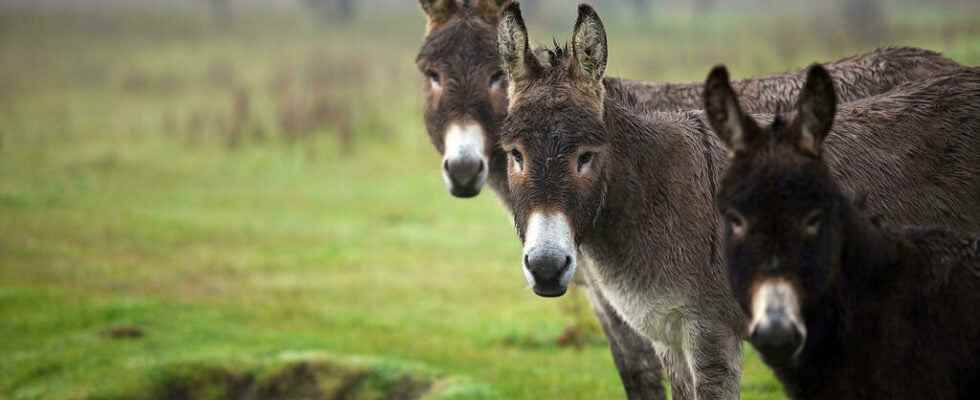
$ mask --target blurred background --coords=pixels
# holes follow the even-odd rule
[[[490,193],[466,202],[449,197],[440,179],[439,158],[423,130],[421,75],[413,63],[424,34],[424,17],[415,0],[3,0],[0,4],[0,355],[0,399],[132,398],[165,399],[306,398],[350,399],[483,398],[523,399],[621,399],[622,391],[605,342],[580,291],[556,300],[539,299],[527,289],[519,268],[520,246],[504,210]],[[658,0],[595,0],[610,33],[610,75],[649,80],[700,81],[716,63],[725,62],[737,78],[795,70],[815,61],[830,61],[885,45],[910,45],[936,50],[964,64],[980,64],[980,3],[969,0],[890,1]],[[568,39],[576,6],[566,0],[524,0],[533,42]],[[744,399],[782,398],[779,386],[748,350]]]

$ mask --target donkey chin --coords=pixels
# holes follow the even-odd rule
[[[545,297],[559,297],[565,293],[575,274],[577,257],[571,227],[566,217],[558,213],[547,214],[539,212],[535,212],[529,217],[525,234],[525,239],[523,255],[523,271],[529,285],[538,296]]]
[[[442,167],[443,179],[450,193],[455,197],[466,198],[477,196],[486,182],[488,174],[488,161],[485,151],[486,145],[483,129],[479,124],[473,123],[462,124],[454,123],[447,128],[445,139],[445,149]]]

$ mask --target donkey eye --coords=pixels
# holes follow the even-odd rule
[[[515,166],[519,171],[522,167],[523,163],[523,157],[520,152],[516,149],[512,149],[509,153],[513,160],[515,164]]]
[[[812,237],[814,237],[818,235],[821,229],[823,213],[819,209],[810,213],[804,221],[803,230],[805,235]]]
[[[504,75],[503,71],[497,71],[491,76],[489,86],[490,84],[490,88],[494,90],[499,89],[502,84],[504,79]]]
[[[435,71],[430,69],[431,70],[426,70],[425,74],[426,76],[430,81],[433,85],[437,86],[441,84],[441,79],[439,74]]]
[[[730,211],[725,214],[725,218],[731,229],[732,235],[734,238],[740,239],[745,236],[747,228],[747,224],[744,218],[738,213],[734,211]]]
[[[589,166],[594,158],[595,154],[594,152],[586,152],[581,154],[578,158],[577,165],[578,172],[581,173],[583,172],[585,168]]]

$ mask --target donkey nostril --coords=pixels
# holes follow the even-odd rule
[[[566,256],[565,261],[563,268],[563,270],[567,270],[570,267],[572,260],[571,256]]]
[[[485,167],[485,163],[481,160],[479,164],[479,169],[478,167],[477,173],[478,175],[482,173],[484,171]]]
[[[524,265],[527,267],[531,266],[530,265],[529,261],[529,257],[526,253],[524,256]]]
[[[443,164],[443,169],[448,172],[449,170],[449,161],[448,159],[444,159]]]

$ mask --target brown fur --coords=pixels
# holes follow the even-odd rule
[[[701,112],[638,114],[629,103],[611,95],[598,99],[588,97],[590,84],[577,71],[576,54],[557,48],[552,61],[527,81],[511,83],[518,97],[512,99],[500,143],[513,159],[522,158],[524,179],[510,181],[511,202],[519,234],[523,241],[531,211],[542,209],[561,210],[572,223],[575,245],[590,257],[599,290],[630,325],[663,346],[657,350],[671,367],[674,391],[681,398],[730,398],[738,395],[738,338],[744,331],[744,318],[731,296],[718,248],[719,226],[713,201],[714,185],[728,159],[722,145],[713,137]],[[871,208],[893,221],[936,221],[959,227],[978,226],[980,214],[975,195],[980,192],[980,138],[965,131],[978,132],[976,102],[943,103],[953,93],[973,98],[978,74],[973,69],[936,79],[915,93],[897,91],[844,107],[839,125],[826,143],[830,160],[846,167],[840,178],[847,187],[871,188],[877,194],[868,200]],[[956,106],[963,117],[942,119],[959,123],[960,127],[940,122],[928,131],[887,125],[899,112],[910,118],[925,118]],[[583,155],[583,149],[595,149],[584,186],[571,161]],[[602,101],[604,113],[598,115],[590,104]],[[961,210],[957,215],[942,211],[951,207]],[[587,7],[579,13],[595,14]],[[528,56],[522,62],[537,62]]]
[[[479,123],[486,135],[487,151],[489,162],[489,185],[506,201],[508,197],[506,186],[506,155],[497,145],[500,124],[506,115],[507,93],[486,88],[500,68],[496,44],[497,40],[496,19],[487,19],[489,4],[484,0],[479,0],[480,12],[460,13],[449,22],[427,32],[426,38],[417,58],[417,64],[423,74],[434,72],[445,82],[449,82],[441,93],[435,94],[429,81],[424,84],[426,94],[425,119],[427,131],[433,144],[439,152],[443,153],[446,127],[454,121],[466,119]],[[661,368],[650,344],[625,323],[609,306],[606,299],[589,284],[590,298],[610,344],[614,359],[628,397],[632,399],[666,399],[665,392],[661,382]],[[428,10],[424,0],[423,10]],[[504,79],[503,88],[508,87]]]
[[[421,73],[434,72],[447,83],[441,93],[434,93],[428,81],[424,85],[426,95],[425,122],[431,141],[439,152],[443,153],[445,128],[452,121],[466,119],[480,124],[486,137],[489,175],[487,182],[506,204],[510,198],[506,172],[506,154],[498,145],[500,125],[506,115],[507,93],[488,89],[488,83],[499,70],[499,59],[496,46],[496,18],[489,18],[494,5],[484,0],[475,0],[478,12],[470,12],[455,6],[451,15],[437,9],[439,23],[429,25],[424,43],[418,55],[417,63]],[[616,364],[629,397],[636,399],[664,399],[663,388],[660,383],[660,369],[649,343],[632,330],[608,305],[607,299],[590,285],[590,294],[611,346]],[[854,99],[884,91],[901,80],[889,81],[884,75],[906,70],[905,80],[915,80],[934,74],[953,63],[938,54],[918,49],[884,49],[874,52],[866,62],[860,56],[834,63],[844,72],[850,63],[874,65],[898,63],[898,67],[878,70],[871,68],[856,68],[850,81],[856,87],[868,89],[865,93],[847,93]],[[672,85],[647,85],[642,82],[605,78],[604,85],[609,96],[621,99],[622,103],[650,109],[674,110],[681,107],[657,99],[671,99]],[[779,87],[780,83],[797,89],[802,79],[796,74],[765,78],[765,88]],[[756,112],[777,111],[787,100],[774,99],[772,104],[760,104]],[[919,68],[909,69],[902,67],[905,61],[888,61],[893,58],[899,60],[916,59]],[[433,20],[429,13],[434,0],[420,0],[429,20]],[[788,100],[793,90],[782,90]],[[508,2],[495,1],[497,8]],[[745,87],[752,86],[749,79]],[[693,104],[692,109],[701,107]]]
[[[833,131],[824,141],[834,117],[833,87],[827,74],[814,67],[800,102],[800,111],[791,123],[761,128],[750,120],[743,121],[741,139],[745,142],[725,176],[718,195],[718,207],[731,221],[725,230],[730,282],[744,312],[751,313],[751,292],[761,281],[774,278],[792,281],[799,294],[807,336],[799,356],[761,349],[762,357],[774,370],[794,399],[971,399],[980,396],[980,273],[980,234],[959,234],[947,229],[911,226],[883,228],[854,207],[838,182],[853,188],[859,178],[848,172],[863,169],[846,145],[821,150],[841,136],[863,135],[864,139],[847,144],[863,144],[861,150],[894,163],[898,184],[880,178],[875,186],[857,186],[887,198],[881,204],[905,209],[898,212],[878,207],[893,220],[914,220],[939,222],[976,231],[978,162],[980,120],[973,118],[980,109],[980,70],[972,69],[909,86],[887,95],[841,108]],[[727,115],[719,106],[735,98],[724,75],[716,71],[707,96],[712,119],[724,142],[735,148]],[[974,200],[958,203],[962,215],[942,217],[927,210],[924,204],[934,202],[940,210],[958,195],[965,201],[972,191]],[[936,185],[923,190],[924,181],[901,183],[910,169],[928,176],[934,174]],[[933,196],[919,206],[905,207],[894,196],[900,193],[905,196]],[[916,138],[939,140],[955,148],[927,146],[916,152]],[[731,223],[747,225],[746,233],[735,239]],[[816,223],[820,230],[804,235],[801,228]],[[909,147],[889,145],[891,138],[907,143]],[[774,259],[779,260],[777,268],[760,268]],[[940,182],[953,176],[952,187]],[[803,224],[811,214],[820,218]],[[882,193],[885,183],[893,193]]]

